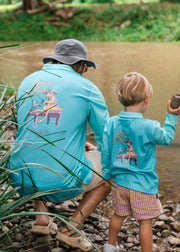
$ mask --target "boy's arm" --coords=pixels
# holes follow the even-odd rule
[[[155,122],[154,124],[153,131],[153,142],[154,144],[165,145],[169,145],[173,140],[176,133],[176,129],[177,121],[178,116],[167,113],[166,116],[165,124],[164,124],[163,128],[161,127],[159,122]]]
[[[106,124],[104,129],[103,138],[103,143],[101,155],[101,160],[103,176],[106,179],[110,179],[111,177],[110,165],[111,161],[111,155],[109,146],[108,133],[107,128],[107,124]]]
[[[170,101],[168,101],[166,119],[163,128],[161,128],[159,123],[157,121],[154,125],[153,132],[153,141],[155,144],[168,145],[172,142],[176,133],[176,128],[178,116],[180,113],[180,106],[176,109],[172,109],[170,105]]]

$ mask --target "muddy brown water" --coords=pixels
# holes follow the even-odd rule
[[[97,70],[89,69],[84,76],[93,81],[99,88],[102,92],[108,105],[111,116],[119,113],[123,108],[117,100],[114,94],[114,88],[117,82],[123,74],[132,71],[139,72],[146,76],[153,86],[154,92],[149,108],[144,117],[157,120],[163,125],[165,117],[167,102],[173,94],[180,93],[180,43],[133,43],[111,42],[86,42],[88,49],[88,57],[99,65]],[[42,67],[42,58],[53,54],[56,42],[28,42],[20,44],[22,46],[12,49],[8,48],[0,50],[0,78],[7,81],[17,87],[26,76],[31,73]],[[159,189],[160,193],[163,197],[162,202],[173,201],[177,202],[177,211],[179,211],[180,198],[179,194],[180,188],[180,119],[177,126],[177,133],[171,146],[157,146],[157,171],[159,178]],[[0,46],[11,44],[10,42],[0,42]]]

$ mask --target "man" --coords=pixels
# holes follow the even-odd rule
[[[102,138],[104,126],[109,116],[106,104],[100,91],[93,83],[82,76],[88,67],[98,68],[94,62],[87,59],[87,50],[85,45],[80,41],[73,39],[61,40],[56,45],[54,55],[43,58],[44,65],[42,70],[35,72],[24,79],[19,88],[18,95],[19,102],[17,108],[18,131],[13,148],[13,153],[10,160],[9,165],[12,170],[17,172],[11,174],[13,186],[18,186],[22,188],[18,191],[22,195],[26,195],[33,192],[38,192],[50,190],[54,190],[53,193],[49,191],[42,199],[48,201],[63,201],[74,197],[83,192],[84,194],[77,210],[72,217],[71,224],[81,230],[81,225],[77,225],[76,221],[81,224],[107,195],[111,187],[106,185],[98,182],[102,179],[91,170],[92,169],[101,175],[101,167],[100,154],[102,143]],[[85,252],[91,250],[91,244],[77,234],[73,236],[74,230],[65,228],[62,231],[57,233],[56,239],[66,243],[73,247],[78,247]],[[55,234],[57,231],[57,227],[47,215],[38,215],[31,231],[37,234]],[[87,142],[85,145],[87,121],[94,133],[97,144],[97,148]],[[47,212],[45,204],[42,200],[38,199],[34,201],[34,209],[39,212]],[[90,151],[84,152],[85,147]]]

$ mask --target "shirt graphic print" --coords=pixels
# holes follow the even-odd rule
[[[120,159],[122,164],[125,164],[129,162],[130,166],[131,165],[135,164],[133,165],[137,166],[138,159],[138,155],[136,154],[134,149],[133,146],[133,142],[132,144],[131,139],[128,138],[128,134],[124,132],[123,133],[121,129],[120,128],[117,132],[116,136],[113,139],[113,144],[119,144],[120,142],[119,153],[116,154],[115,159],[115,164],[117,163],[117,159]]]
[[[45,120],[48,125],[51,118],[56,118],[55,123],[57,127],[58,128],[60,121],[61,114],[63,110],[60,106],[58,101],[56,97],[57,94],[54,89],[49,88],[49,87],[46,89],[40,86],[49,86],[52,84],[44,82],[36,81],[35,81],[33,86],[34,86],[33,90],[29,92],[32,96],[33,94],[33,107],[28,113],[26,122],[28,123],[28,119],[30,116],[34,116],[34,124],[37,125]]]

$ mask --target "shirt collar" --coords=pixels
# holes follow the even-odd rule
[[[143,117],[142,113],[133,112],[129,112],[121,111],[119,115],[121,118],[143,118]]]
[[[68,71],[75,72],[73,68],[71,66],[62,64],[44,64],[43,66],[43,70],[47,70],[45,71],[50,70],[64,70]]]

